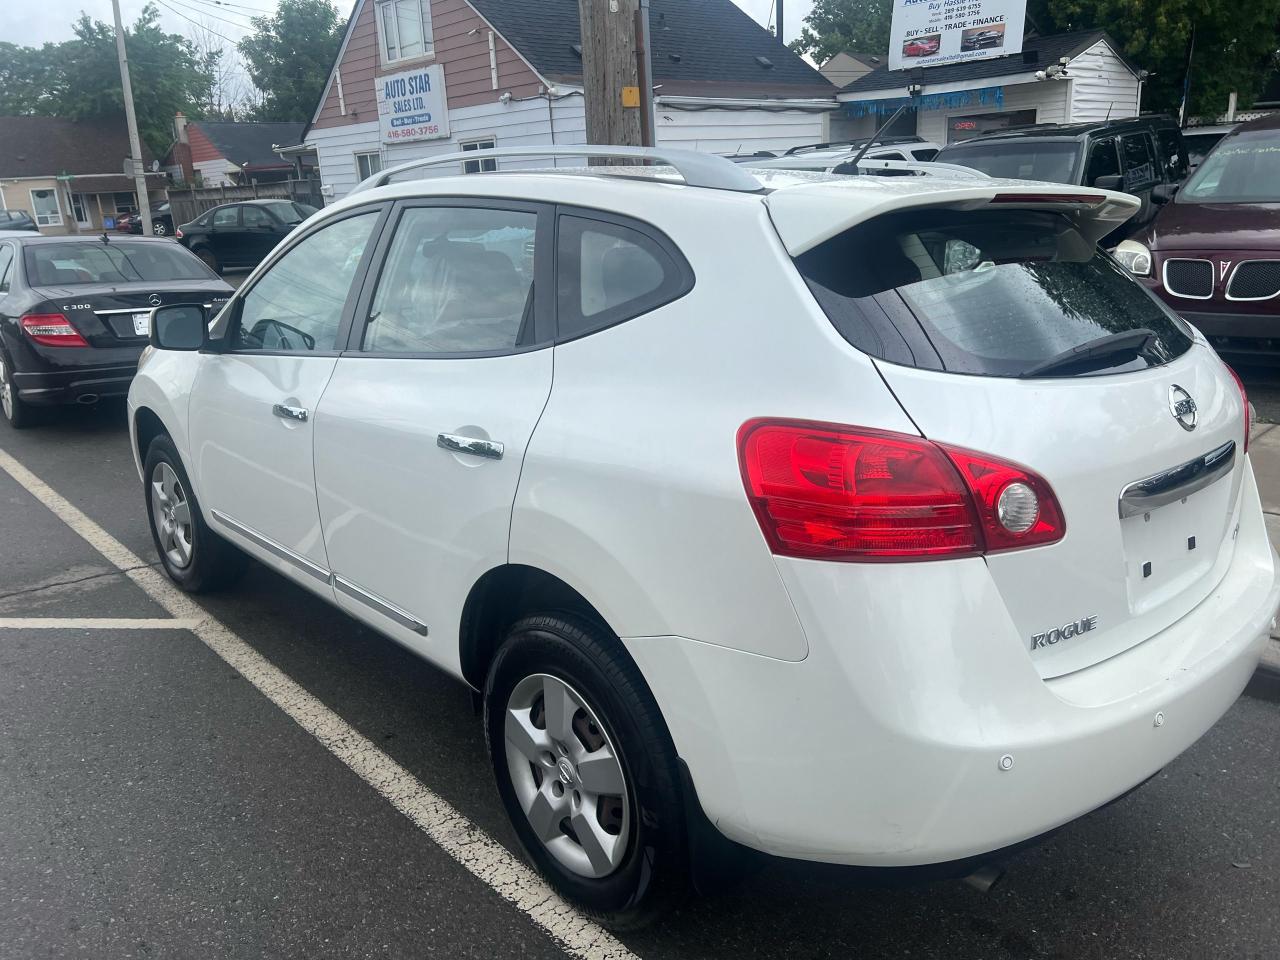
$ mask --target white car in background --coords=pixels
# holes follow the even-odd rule
[[[743,161],[743,167],[764,170],[853,174],[856,170],[854,163],[862,153],[862,160],[882,160],[912,163],[932,162],[942,148],[939,144],[913,136],[909,137],[885,137],[868,143],[868,138],[837,143],[824,143],[790,149],[781,156]],[[900,175],[907,171],[894,171]]]
[[[1248,455],[1244,389],[1201,336],[1147,294],[1095,244],[1137,207],[1133,197],[1088,188],[990,179],[831,177],[747,169],[707,155],[603,148],[543,148],[541,155],[642,157],[667,168],[605,166],[391,181],[406,168],[388,169],[305,223],[261,264],[209,326],[199,307],[161,307],[128,404],[132,436],[155,541],[168,576],[193,592],[231,580],[248,554],[481,691],[497,789],[528,856],[564,897],[615,926],[635,925],[682,898],[691,872],[724,847],[825,863],[962,870],[1110,802],[1180,755],[1227,710],[1253,673],[1280,598],[1277,572]],[[493,150],[499,163],[534,151]],[[466,154],[406,166],[461,162]]]

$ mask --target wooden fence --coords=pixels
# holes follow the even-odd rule
[[[265,183],[255,183],[245,186],[224,185],[183,189],[168,189],[168,200],[171,206],[171,214],[175,225],[189,222],[213,207],[232,202],[254,199],[270,198],[291,199],[319,208],[325,204],[320,192],[320,181],[305,179]]]

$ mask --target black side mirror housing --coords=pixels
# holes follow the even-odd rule
[[[202,304],[174,304],[154,308],[151,312],[150,343],[154,347],[165,350],[194,351],[204,348],[208,342],[208,315]]]
[[[1178,189],[1179,184],[1159,184],[1152,188],[1151,197],[1152,201],[1159,204],[1163,204],[1172,200]]]
[[[1099,189],[1118,191],[1123,191],[1124,179],[1122,175],[1118,174],[1098,176],[1093,181],[1092,186]]]

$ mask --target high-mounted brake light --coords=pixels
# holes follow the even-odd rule
[[[1107,201],[1107,197],[1095,194],[1065,194],[1043,193],[1019,193],[1015,194],[996,194],[989,203],[997,204],[1001,203],[1034,204],[1081,204],[1095,206]]]
[[[1062,537],[1065,527],[1057,500],[1047,483],[1035,473],[1008,461],[898,433],[813,422],[762,419],[749,421],[738,432],[739,459],[747,494],[771,550],[778,555],[848,561],[903,561],[969,556],[1054,542]]]
[[[1249,438],[1251,430],[1251,422],[1250,407],[1246,389],[1241,379],[1231,366],[1226,367],[1240,392],[1244,411],[1244,430],[1243,453],[1247,453],[1249,446]]]
[[[86,347],[90,345],[63,314],[36,314],[23,316],[20,322],[23,331],[36,343],[53,347]]]

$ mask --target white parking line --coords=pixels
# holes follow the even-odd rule
[[[141,630],[195,630],[202,622],[197,620],[181,620],[169,618],[18,618],[0,618],[0,629],[66,629],[107,630],[118,629]]]
[[[529,868],[341,718],[177,588],[164,575],[145,565],[137,556],[5,451],[0,450],[0,467],[176,619],[163,622],[189,630],[417,826],[456,861],[531,918],[570,954],[591,960],[627,960],[636,956],[604,929],[566,904]]]

